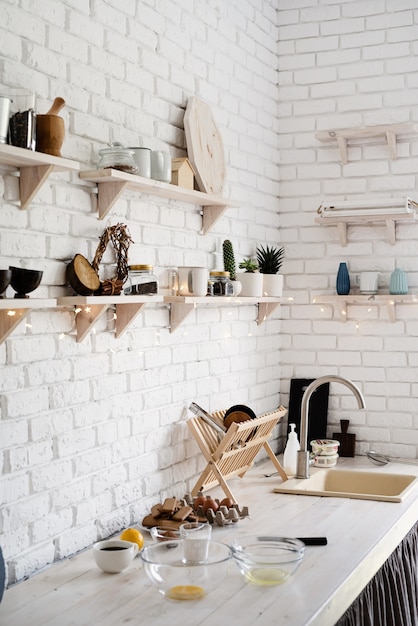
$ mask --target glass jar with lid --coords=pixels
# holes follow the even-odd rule
[[[158,280],[153,271],[153,266],[141,264],[142,265],[130,265],[128,268],[128,278],[124,290],[124,295],[153,295],[158,294],[159,288]]]
[[[208,283],[208,295],[213,296],[234,296],[234,289],[232,281],[230,279],[230,272],[226,271],[211,270],[210,275]]]
[[[138,167],[134,159],[134,151],[125,148],[120,144],[115,143],[110,147],[99,150],[100,159],[98,165],[98,169],[107,168],[116,169],[128,173],[134,174],[138,171]]]

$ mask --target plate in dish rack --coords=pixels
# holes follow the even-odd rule
[[[218,195],[222,195],[226,179],[226,165],[222,138],[214,120],[210,106],[202,100],[194,96],[188,99],[184,120],[184,126],[188,153],[188,157],[194,168],[197,182],[201,191]]]

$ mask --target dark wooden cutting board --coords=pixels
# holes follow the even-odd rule
[[[355,447],[356,435],[354,434],[348,433],[349,422],[348,418],[347,420],[341,419],[340,422],[341,428],[341,432],[333,433],[333,439],[334,439],[340,442],[339,451],[339,456],[344,457],[355,457]]]
[[[309,442],[314,439],[325,439],[327,436],[327,425],[329,392],[329,383],[325,383],[315,390],[310,399],[308,415],[308,449],[310,449]],[[288,416],[288,424],[292,423],[296,424],[296,431],[300,442],[300,433],[301,403],[303,395],[306,389],[315,379],[291,379],[289,399]]]

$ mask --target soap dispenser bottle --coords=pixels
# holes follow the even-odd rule
[[[300,449],[300,445],[295,430],[296,424],[290,424],[291,432],[289,433],[287,443],[285,448],[284,455],[283,463],[286,474],[291,475],[295,475],[297,472],[297,453]]]

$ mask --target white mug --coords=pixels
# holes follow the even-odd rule
[[[172,178],[171,161],[171,157],[169,153],[164,151],[151,151],[151,178],[164,182],[170,183]]]
[[[138,544],[118,539],[111,539],[109,540],[105,540],[95,543],[93,547],[93,553],[94,559],[98,567],[104,571],[110,573],[119,573],[128,567],[139,551]]]
[[[356,283],[360,289],[360,293],[368,295],[375,294],[378,292],[379,273],[373,271],[371,272],[363,272],[359,275],[356,275]]]
[[[206,296],[207,294],[209,272],[207,268],[199,267],[178,267],[178,289],[179,295],[186,296]]]
[[[151,178],[151,149],[144,147],[130,147],[129,150],[133,151],[134,154],[133,157],[138,168],[138,172],[136,174],[147,178]]]

